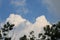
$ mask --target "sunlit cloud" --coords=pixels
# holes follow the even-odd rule
[[[32,23],[26,19],[22,18],[20,15],[16,14],[10,14],[10,16],[6,19],[6,23],[8,20],[11,24],[15,24],[16,29],[14,30],[14,34],[12,38],[12,40],[15,40],[13,39],[18,40],[19,38],[20,37],[24,35],[24,34],[29,35],[30,30],[31,31],[34,31],[35,32],[35,36],[39,35],[37,34],[40,33],[45,32],[43,31],[43,27],[45,27],[47,25],[51,25],[47,20],[44,15],[37,17],[35,22],[33,23]],[[11,32],[9,33],[11,34]],[[9,35],[11,36],[13,35]],[[15,36],[16,36],[16,37],[15,38]]]
[[[11,15],[6,19],[6,22],[10,22],[11,24],[15,24],[15,26],[17,26],[23,22],[27,20],[24,19],[20,16],[16,14],[17,15],[13,14],[9,14]]]

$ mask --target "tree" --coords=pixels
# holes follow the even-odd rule
[[[46,27],[43,28],[44,29],[44,33],[40,33],[38,34],[38,39],[36,39],[36,37],[34,36],[34,31],[31,31],[29,36],[30,37],[29,40],[60,40],[60,22],[58,22],[57,24],[52,24],[52,26],[49,25],[46,25]],[[24,36],[22,38],[27,40],[28,38],[27,37],[24,38]],[[32,36],[31,38],[30,35]],[[27,38],[27,39],[26,38]]]
[[[44,28],[45,33],[44,34],[52,38],[50,39],[53,40],[58,40],[60,37],[60,22],[56,23],[58,24],[53,24],[51,27],[48,25],[45,27]]]
[[[24,36],[19,39],[21,40],[27,40],[27,38],[25,34]]]
[[[31,38],[27,38],[27,36],[25,35],[18,40],[34,40],[35,38],[34,34],[33,36],[34,31],[31,31],[29,37]],[[31,36],[33,37],[30,37]]]
[[[30,40],[35,40],[34,31],[31,31],[29,37],[31,35],[33,37],[30,37]]]
[[[10,24],[8,21],[6,24],[5,23],[2,29],[1,27],[2,34],[0,34],[4,36],[2,36],[4,40],[11,40],[11,38],[8,38],[9,30],[10,32],[13,28],[14,24]]]

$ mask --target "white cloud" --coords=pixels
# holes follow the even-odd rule
[[[46,19],[44,15],[41,16],[36,18],[36,21],[34,25],[37,24],[35,25],[41,26],[45,26],[46,24],[50,24],[49,23]]]
[[[3,27],[4,23],[2,22],[0,22],[0,28]]]
[[[18,26],[18,27],[16,27],[16,29],[14,29],[14,33],[12,38],[12,40],[16,39],[15,40],[18,40],[20,36],[20,37],[23,36],[24,34],[29,35],[29,32],[33,30],[35,33],[34,33],[36,37],[38,33],[45,32],[43,31],[43,27],[47,25],[50,25],[50,23],[46,19],[44,15],[41,16],[36,18],[36,22],[32,24],[32,23],[27,20],[21,17],[20,15],[17,15],[17,14],[10,14],[10,16],[6,19],[6,21],[9,21],[10,23],[15,24],[15,26]],[[11,33],[10,34],[11,34]],[[11,36],[11,35],[10,35]]]
[[[26,0],[12,0],[11,3],[11,4],[15,6],[14,7],[16,10],[15,9],[16,13],[24,13],[25,14],[29,12],[28,8],[26,6]]]
[[[16,25],[14,26],[17,26],[23,22],[27,20],[25,19],[24,19],[20,16],[16,14],[17,15],[14,14],[10,14],[10,15],[6,20],[7,23],[9,21],[11,23]]]

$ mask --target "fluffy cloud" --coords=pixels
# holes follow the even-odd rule
[[[36,22],[33,24],[36,25],[41,26],[45,26],[46,24],[50,24],[49,23],[46,19],[44,15],[41,16],[36,18]]]
[[[43,3],[48,6],[48,10],[51,12],[54,12],[55,16],[60,16],[60,0],[43,0]]]
[[[8,21],[12,24],[16,24],[14,25],[17,26],[23,22],[27,20],[25,19],[24,19],[20,16],[16,14],[17,15],[13,14],[10,14],[10,15],[6,20],[7,23]]]
[[[15,26],[17,26],[15,30],[14,28],[14,33],[12,39],[12,40],[16,39],[14,40],[18,40],[19,38],[20,37],[24,35],[24,34],[29,35],[29,31],[30,33],[32,30],[36,33],[34,33],[36,37],[38,34],[39,33],[44,32],[43,29],[44,26],[49,25],[51,24],[46,20],[46,19],[44,15],[41,16],[36,18],[36,22],[32,24],[32,23],[27,20],[23,18],[19,15],[15,14],[10,14],[10,16],[5,20],[8,21],[13,24],[15,24]],[[11,32],[9,33],[11,34]],[[11,36],[12,35],[10,35],[10,36]]]

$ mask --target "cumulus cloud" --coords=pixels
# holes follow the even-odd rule
[[[26,0],[12,0],[11,3],[14,7],[15,10],[16,8],[15,12],[16,10],[16,13],[24,13],[25,14],[29,12],[28,8],[26,6]]]
[[[41,16],[36,18],[36,21],[34,25],[37,24],[35,25],[42,26],[42,25],[45,26],[46,24],[50,24],[49,23],[46,19],[44,15]],[[44,20],[44,21],[43,22],[43,20]]]
[[[55,16],[59,16],[60,14],[60,0],[43,0],[42,2],[46,5],[48,6],[48,10],[51,12],[54,12]]]
[[[8,21],[13,24],[15,24],[15,26],[17,26],[15,30],[14,29],[14,33],[12,39],[13,40],[15,40],[13,39],[18,40],[21,36],[25,35],[23,34],[29,35],[29,32],[34,31],[36,33],[34,33],[36,37],[38,34],[39,33],[45,32],[43,31],[43,27],[47,25],[51,25],[46,19],[44,15],[41,16],[36,18],[36,22],[35,23],[31,23],[31,22],[23,18],[19,15],[15,14],[10,14],[10,16],[5,20]],[[11,32],[9,33],[11,34]],[[13,35],[9,35],[11,36]]]
[[[20,16],[16,14],[17,15],[13,14],[9,14],[11,15],[6,19],[6,22],[10,22],[11,24],[15,24],[15,26],[17,26],[23,22],[27,20],[25,19],[24,19]]]

